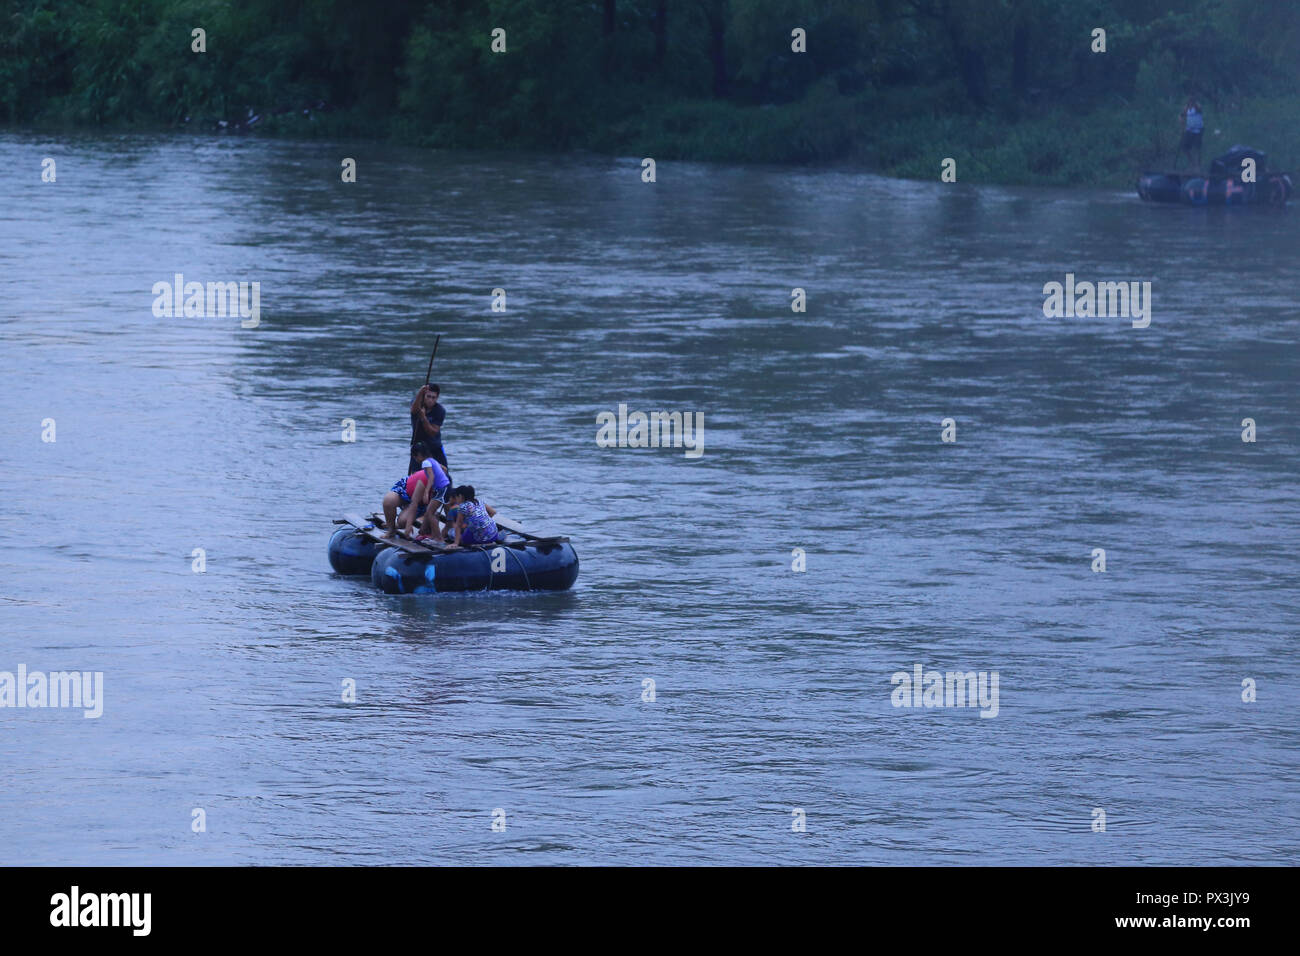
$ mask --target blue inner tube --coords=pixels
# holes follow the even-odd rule
[[[375,558],[384,547],[349,525],[343,525],[334,532],[329,542],[328,555],[330,564],[337,573],[347,575],[366,575],[370,573]]]
[[[1139,179],[1137,188],[1139,195],[1143,200],[1170,203],[1179,202],[1181,197],[1181,177],[1173,174],[1155,173],[1143,173]]]
[[[1233,177],[1208,177],[1170,173],[1145,172],[1138,178],[1137,191],[1142,200],[1198,206],[1213,205],[1241,206],[1246,205],[1285,205],[1291,197],[1294,184],[1289,174],[1269,172],[1261,173],[1257,182],[1242,182]]]
[[[387,594],[426,594],[452,592],[502,590],[528,591],[543,590],[567,590],[577,579],[579,568],[578,556],[569,542],[529,542],[525,544],[515,542],[480,549],[460,550],[438,554],[416,554],[393,548],[386,549],[375,559],[371,568],[371,582]]]

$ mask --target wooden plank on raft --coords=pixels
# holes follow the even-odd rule
[[[391,538],[386,537],[381,521],[377,527],[375,521],[364,519],[352,513],[344,513],[344,520],[371,539],[381,544],[414,554],[426,554],[441,553],[447,549],[434,541],[415,541],[400,535]]]
[[[531,542],[544,543],[555,543],[568,541],[568,537],[541,535],[533,534],[524,530],[522,525],[515,521],[498,513],[492,519],[498,528],[517,534]]]
[[[384,519],[377,513],[372,514],[368,520],[353,513],[345,513],[339,523],[348,523],[375,541],[413,553],[444,553],[453,549],[432,540],[416,541],[400,536],[392,538],[385,537]],[[542,536],[523,531],[522,526],[510,519],[497,516],[494,520],[500,529],[520,535],[525,541],[497,542],[469,547],[493,548],[499,546],[510,546],[523,547],[529,544],[558,544],[570,541],[568,536]]]

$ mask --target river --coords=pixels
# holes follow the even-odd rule
[[[1281,864],[1297,860],[1300,388],[1294,213],[1147,207],[1130,192],[994,187],[890,180],[859,172],[659,162],[656,183],[642,182],[640,158],[457,153],[369,144],[10,132],[0,135],[0,344],[7,367],[0,412],[0,670],[102,672],[102,716],[65,708],[0,708],[0,861],[11,864],[809,864]],[[527,526],[570,535],[583,564],[575,589],[559,594],[392,597],[329,569],[325,543],[342,511],[370,512],[406,467],[407,410],[437,334],[447,453],[457,479]],[[1149,328],[1122,317],[1045,317],[1043,285],[1077,280],[1151,282]],[[619,407],[702,415],[704,449],[598,447],[596,417]],[[260,320],[154,316],[154,285],[185,280],[259,282]],[[893,676],[916,668],[997,675],[996,706],[900,707]],[[340,181],[343,158],[357,160],[357,182]]]

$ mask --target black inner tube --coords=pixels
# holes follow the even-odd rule
[[[499,545],[514,556],[524,575],[527,588],[527,590],[532,591],[531,582],[525,567],[522,561],[517,554],[514,554],[513,550],[505,545]]]
[[[514,550],[504,543],[498,542],[490,547],[486,545],[480,547],[488,554],[491,559],[491,552],[499,547],[503,549],[514,557],[524,576],[528,591],[532,591],[531,582],[526,567]],[[492,590],[492,583],[494,576],[490,562],[489,567],[489,578],[487,587],[483,590],[486,592]]]

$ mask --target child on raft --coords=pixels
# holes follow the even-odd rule
[[[447,509],[447,526],[450,533],[450,547],[491,544],[496,542],[499,531],[492,518],[496,513],[493,507],[477,502],[474,486],[462,485],[450,491],[446,497]]]
[[[387,531],[383,537],[393,539],[400,524],[407,537],[412,536],[416,518],[425,518],[430,501],[444,501],[450,488],[449,477],[439,462],[430,457],[425,457],[421,463],[421,470],[399,479],[385,496],[382,503]],[[421,444],[416,447],[421,455],[427,454],[427,446]],[[398,507],[402,509],[398,516]]]

